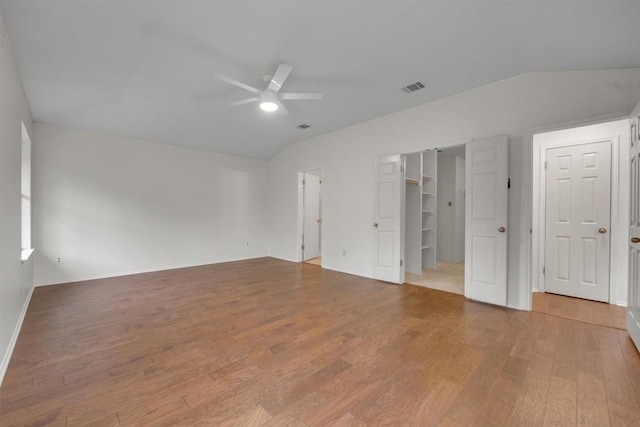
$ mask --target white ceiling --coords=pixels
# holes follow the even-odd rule
[[[1,10],[33,117],[37,121],[267,160],[293,142],[527,72],[538,71],[640,67],[640,2],[610,1],[477,1],[466,2],[331,0],[238,0],[196,1],[129,0],[57,1],[2,0]],[[255,86],[263,86],[262,75],[272,73],[282,61],[294,67],[282,91],[325,92],[324,101],[284,101],[291,115],[261,113],[256,104],[230,108],[226,103],[248,97],[249,93],[212,78],[217,71]],[[401,87],[421,79],[430,87],[407,95]],[[295,127],[306,122],[312,127],[303,131]]]

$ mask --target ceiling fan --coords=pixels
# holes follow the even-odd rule
[[[280,101],[283,100],[319,100],[323,99],[323,93],[281,93],[280,90],[292,70],[292,66],[285,64],[280,64],[273,76],[265,75],[266,88],[261,90],[227,76],[217,73],[214,76],[218,79],[253,93],[257,96],[229,103],[232,107],[251,103],[258,102],[262,110],[268,112],[273,112],[279,109],[285,113],[289,113]]]

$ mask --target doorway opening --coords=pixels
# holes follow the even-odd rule
[[[405,155],[405,283],[431,288],[464,295],[465,268],[464,264],[465,248],[465,145],[457,146]]]
[[[437,149],[410,155],[387,155],[374,158],[373,239],[373,261],[372,278],[393,283],[405,283],[406,272],[416,268],[419,275],[424,267],[436,270],[438,238],[436,230],[437,226]],[[508,170],[509,160],[507,135],[465,142],[465,172],[464,281],[464,296],[470,299],[502,306],[507,306],[508,189],[509,185]],[[417,194],[417,198],[405,202],[407,190]],[[429,171],[430,161],[435,166]],[[408,170],[403,169],[408,160]],[[419,170],[411,166],[420,165]],[[407,213],[410,208],[413,214]]]
[[[315,169],[299,172],[298,176],[299,190],[299,239],[300,247],[299,257],[300,261],[310,264],[320,266],[322,265],[321,251],[322,233],[322,182],[320,169]]]
[[[532,310],[593,323],[620,324],[620,316],[617,309],[627,304],[629,208],[629,125],[627,119],[535,134],[533,138],[533,176],[532,281],[533,285]]]

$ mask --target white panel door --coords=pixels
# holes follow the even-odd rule
[[[506,136],[502,136],[483,140],[466,143],[466,192],[465,205],[466,209],[465,264],[465,296],[471,299],[504,306],[507,300],[508,186],[508,141]]]
[[[303,201],[304,205],[303,228],[303,260],[308,260],[314,258],[320,257],[321,253],[320,231],[321,225],[321,181],[320,177],[309,173],[303,173]]]
[[[400,155],[378,157],[375,162],[374,217],[373,227],[374,233],[374,270],[373,275],[376,279],[396,283],[402,283],[404,279],[403,270],[401,266],[401,242],[402,220],[403,187],[403,176],[401,168],[402,160]]]
[[[640,142],[637,133],[631,136],[630,157],[630,206],[631,204],[629,231],[630,240],[629,247],[629,275],[627,321],[627,329],[632,339],[640,352],[640,162]],[[635,132],[636,128],[632,125],[631,129]],[[632,118],[632,123],[638,120]]]
[[[611,141],[598,142],[547,149],[545,235],[545,291],[558,294],[605,302],[609,302],[609,286],[611,191]]]

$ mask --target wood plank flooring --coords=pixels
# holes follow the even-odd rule
[[[0,426],[181,426],[325,426],[378,425],[447,426],[640,425],[640,357],[625,331],[533,312],[522,312],[469,301],[458,295],[411,285],[398,286],[309,266],[264,258],[258,259],[48,287],[36,289],[0,393]]]

